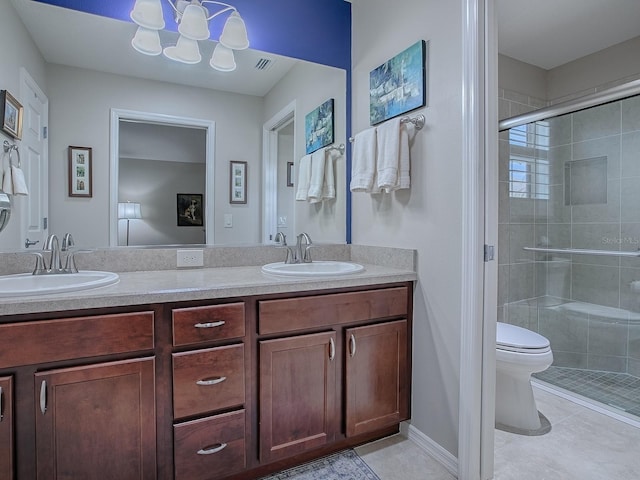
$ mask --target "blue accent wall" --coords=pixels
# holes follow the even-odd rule
[[[245,22],[249,36],[250,48],[262,51],[301,59],[349,70],[351,65],[351,3],[341,0],[230,0],[227,2],[236,7]],[[41,3],[67,8],[116,19],[131,22],[129,15],[136,0],[35,0]],[[211,20],[210,27],[212,39],[218,39],[227,15]],[[167,29],[177,31],[171,8],[162,0]],[[214,12],[215,5],[210,5],[210,10]]]

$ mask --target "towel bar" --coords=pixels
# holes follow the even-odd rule
[[[621,257],[640,257],[640,251],[619,251],[599,250],[583,249],[561,248],[552,248],[530,247],[523,247],[523,250],[528,251],[548,253],[567,254],[595,255]]]
[[[400,121],[402,123],[411,123],[415,125],[416,130],[420,130],[424,127],[426,118],[423,114],[420,114],[415,117],[411,117],[407,116],[401,118]],[[350,137],[349,140],[350,143],[353,143],[355,137]]]

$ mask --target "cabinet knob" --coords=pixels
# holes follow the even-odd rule
[[[225,321],[220,320],[222,321],[210,322],[202,323],[198,323],[193,326],[196,328],[212,328],[222,326],[225,324]]]
[[[329,358],[332,362],[334,360],[335,356],[335,342],[333,338],[330,338],[329,349]]]
[[[220,377],[216,377],[207,379],[198,380],[195,384],[202,386],[206,386],[218,384],[226,380],[227,377],[223,376],[218,376]]]
[[[352,334],[351,333],[349,342],[350,346],[350,356],[352,357],[355,355],[356,351],[356,340],[354,335]]]
[[[199,455],[208,455],[217,453],[227,447],[227,443],[220,443],[218,444],[205,447],[204,448],[197,451],[198,456]]]

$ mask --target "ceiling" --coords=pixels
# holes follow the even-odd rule
[[[208,61],[212,54],[215,42],[199,42],[203,61],[195,66],[172,61],[161,55],[153,57],[140,54],[132,48],[130,43],[138,27],[132,22],[126,22],[28,0],[10,0],[46,61],[52,63],[179,84],[258,96],[264,96],[299,60],[249,49],[235,52],[237,68],[234,72],[219,72],[211,68]],[[160,31],[161,43],[166,46],[175,44],[179,34],[168,31]],[[259,69],[255,66],[264,59],[271,61],[266,69]]]
[[[500,53],[547,70],[638,36],[640,36],[640,0],[496,0],[498,23],[498,43]]]
[[[133,23],[98,16],[28,0],[11,0],[27,29],[47,62],[199,87],[259,96],[263,96],[299,61],[250,49],[236,52],[237,71],[227,73],[218,72],[209,67],[208,61],[215,46],[215,42],[200,42],[203,61],[197,65],[186,65],[171,61],[162,56],[150,57],[138,53],[129,45],[137,27]],[[640,0],[496,0],[499,52],[505,55],[548,70],[576,59],[640,35]],[[161,31],[162,45],[176,44],[177,34],[173,32]],[[261,70],[255,66],[264,59],[270,61],[268,68]]]

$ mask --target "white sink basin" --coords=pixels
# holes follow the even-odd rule
[[[323,276],[346,275],[356,273],[364,270],[363,266],[357,263],[336,261],[314,261],[310,263],[287,264],[283,262],[272,263],[263,266],[262,271],[268,274],[286,276],[299,276],[310,277]]]
[[[79,273],[67,274],[33,275],[31,273],[0,276],[0,297],[8,297],[38,295],[47,294],[71,292],[91,289],[116,284],[119,280],[119,275],[111,272],[97,271],[80,271]]]

